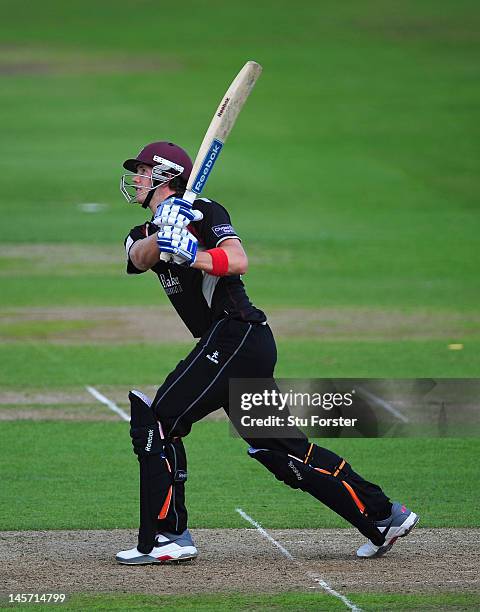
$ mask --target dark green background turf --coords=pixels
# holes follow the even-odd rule
[[[2,194],[2,242],[121,243],[127,229],[143,217],[123,203],[117,188],[121,163],[149,139],[175,139],[194,154],[225,87],[245,60],[253,58],[264,64],[265,72],[243,112],[209,184],[208,195],[226,202],[247,247],[268,254],[269,261],[251,270],[252,294],[263,304],[309,305],[355,304],[462,309],[477,308],[479,290],[477,237],[479,188],[478,36],[480,13],[476,2],[319,2],[311,0],[294,6],[285,1],[184,3],[107,1],[27,1],[12,6],[4,1],[0,29],[4,70],[0,99]],[[111,274],[99,285],[98,279],[53,279],[46,273],[41,277],[3,278],[3,295],[8,304],[45,303],[45,293],[61,303],[106,302],[113,291],[116,304],[123,292],[134,294],[134,284]],[[94,201],[108,205],[102,213],[86,214],[76,205]],[[155,299],[153,287],[144,299]]]

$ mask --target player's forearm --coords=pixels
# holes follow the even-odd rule
[[[244,252],[238,252],[235,250],[230,250],[224,249],[228,257],[228,275],[246,274],[248,267],[248,260]],[[213,273],[213,265],[212,256],[207,252],[198,251],[195,263],[191,266],[193,267],[209,273]]]
[[[129,252],[129,257],[136,268],[140,270],[148,270],[159,262],[160,258],[160,252],[157,242],[157,235],[155,234],[135,242],[132,246]],[[233,246],[225,245],[223,249],[227,255],[228,259],[228,275],[246,274],[248,267],[248,259],[243,249],[239,249],[237,243]],[[195,263],[191,266],[211,274],[214,270],[212,257],[208,252],[198,251]]]
[[[129,252],[129,257],[136,268],[140,270],[147,270],[159,262],[160,254],[156,239],[156,233],[150,236],[136,242],[132,246]]]

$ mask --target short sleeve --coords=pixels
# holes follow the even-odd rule
[[[223,206],[216,202],[205,199],[195,201],[194,208],[200,209],[204,216],[201,222],[195,224],[198,231],[198,237],[201,243],[208,249],[218,247],[225,239],[233,238],[240,239],[232,225],[229,213]]]
[[[148,224],[143,225],[132,228],[127,236],[124,241],[125,248],[127,260],[127,266],[126,268],[127,274],[142,274],[146,270],[141,270],[135,267],[129,256],[130,250],[134,243],[138,240],[145,238],[148,234]]]

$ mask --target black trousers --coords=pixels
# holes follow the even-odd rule
[[[268,325],[245,322],[227,317],[213,324],[187,357],[178,364],[158,390],[152,404],[156,417],[161,423],[165,437],[169,439],[180,439],[188,435],[193,424],[215,410],[222,408],[228,413],[229,405],[229,378],[273,378],[277,355],[274,337]],[[299,438],[245,439],[251,447],[279,451],[285,457],[287,453],[303,459],[311,451],[308,439],[299,431]],[[158,530],[181,533],[187,526],[187,511],[185,506],[183,483],[175,485],[176,494],[167,517],[158,521]],[[373,516],[384,514],[389,500],[378,487],[364,480],[367,500]],[[184,465],[179,468],[186,470],[186,456]],[[329,457],[335,455],[324,449]]]
[[[268,325],[254,324],[228,318],[215,323],[186,358],[178,364],[158,390],[152,405],[158,419],[162,424],[164,433],[168,438],[186,436],[190,431],[193,424],[215,410],[222,408],[228,413],[229,378],[272,378],[277,358],[275,341]],[[308,446],[307,438],[301,434],[301,440],[270,440],[271,448],[304,455]],[[259,440],[247,440],[253,447],[259,444]],[[267,443],[262,439],[261,444]]]

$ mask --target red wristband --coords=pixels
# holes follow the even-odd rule
[[[224,276],[228,274],[228,256],[225,250],[221,248],[216,248],[205,251],[209,253],[212,259],[212,270],[211,274],[215,276]]]

